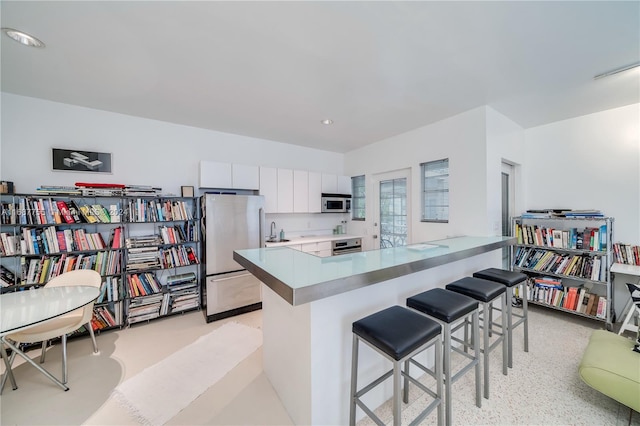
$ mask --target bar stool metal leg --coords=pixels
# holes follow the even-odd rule
[[[475,272],[473,277],[495,282],[505,286],[507,302],[506,313],[508,321],[507,329],[508,349],[508,367],[513,368],[513,330],[523,323],[524,339],[524,351],[528,353],[528,301],[527,297],[529,278],[525,274],[497,268],[488,268],[483,270]],[[519,296],[522,301],[522,315],[513,312],[511,302],[514,297],[514,288],[522,290]]]
[[[350,414],[349,425],[355,425],[356,405],[357,379],[358,355],[359,357],[358,348],[358,338],[354,333],[353,337],[352,350],[351,380],[350,405]]]
[[[527,280],[521,283],[522,286],[523,314],[522,322],[523,320],[524,342],[524,351],[529,353],[528,341],[529,343],[528,334],[528,312],[527,289]]]

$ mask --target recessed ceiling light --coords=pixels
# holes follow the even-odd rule
[[[8,36],[15,41],[24,45],[32,47],[36,47],[40,48],[45,47],[44,43],[35,37],[27,33],[10,28],[2,28],[2,31]]]
[[[599,74],[593,77],[594,79],[598,79],[602,78],[619,73],[635,68],[640,66],[640,62],[637,62],[632,64],[615,69],[604,73]]]
[[[333,124],[333,120],[329,119],[325,119],[320,122],[325,125],[329,125]]]

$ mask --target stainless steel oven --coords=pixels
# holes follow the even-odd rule
[[[341,255],[345,254],[361,252],[362,251],[361,240],[360,238],[349,238],[341,240],[336,240],[332,241],[332,255]]]

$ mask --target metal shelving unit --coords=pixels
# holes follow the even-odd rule
[[[513,269],[524,273],[531,277],[551,276],[561,280],[563,287],[569,287],[565,282],[576,283],[570,287],[583,287],[607,299],[606,314],[601,318],[539,301],[529,300],[529,303],[604,322],[608,330],[612,330],[612,324],[615,320],[614,297],[611,268],[613,261],[613,217],[513,217],[511,222],[513,235],[517,238],[516,244],[512,246],[511,261]],[[573,257],[580,257],[585,267],[570,270],[559,268],[563,266],[561,260]],[[584,238],[584,229],[598,230],[598,240],[594,244],[580,243],[579,236]],[[549,235],[550,230],[564,232],[568,238],[563,238],[561,244],[552,244],[553,235]],[[596,261],[600,262],[600,270],[597,278],[591,274]],[[546,257],[552,261],[542,261],[542,256],[549,252],[553,253]],[[556,232],[556,236],[562,235]]]

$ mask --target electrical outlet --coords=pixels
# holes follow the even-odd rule
[[[308,222],[307,224],[307,228],[310,229],[311,229],[311,222]]]

